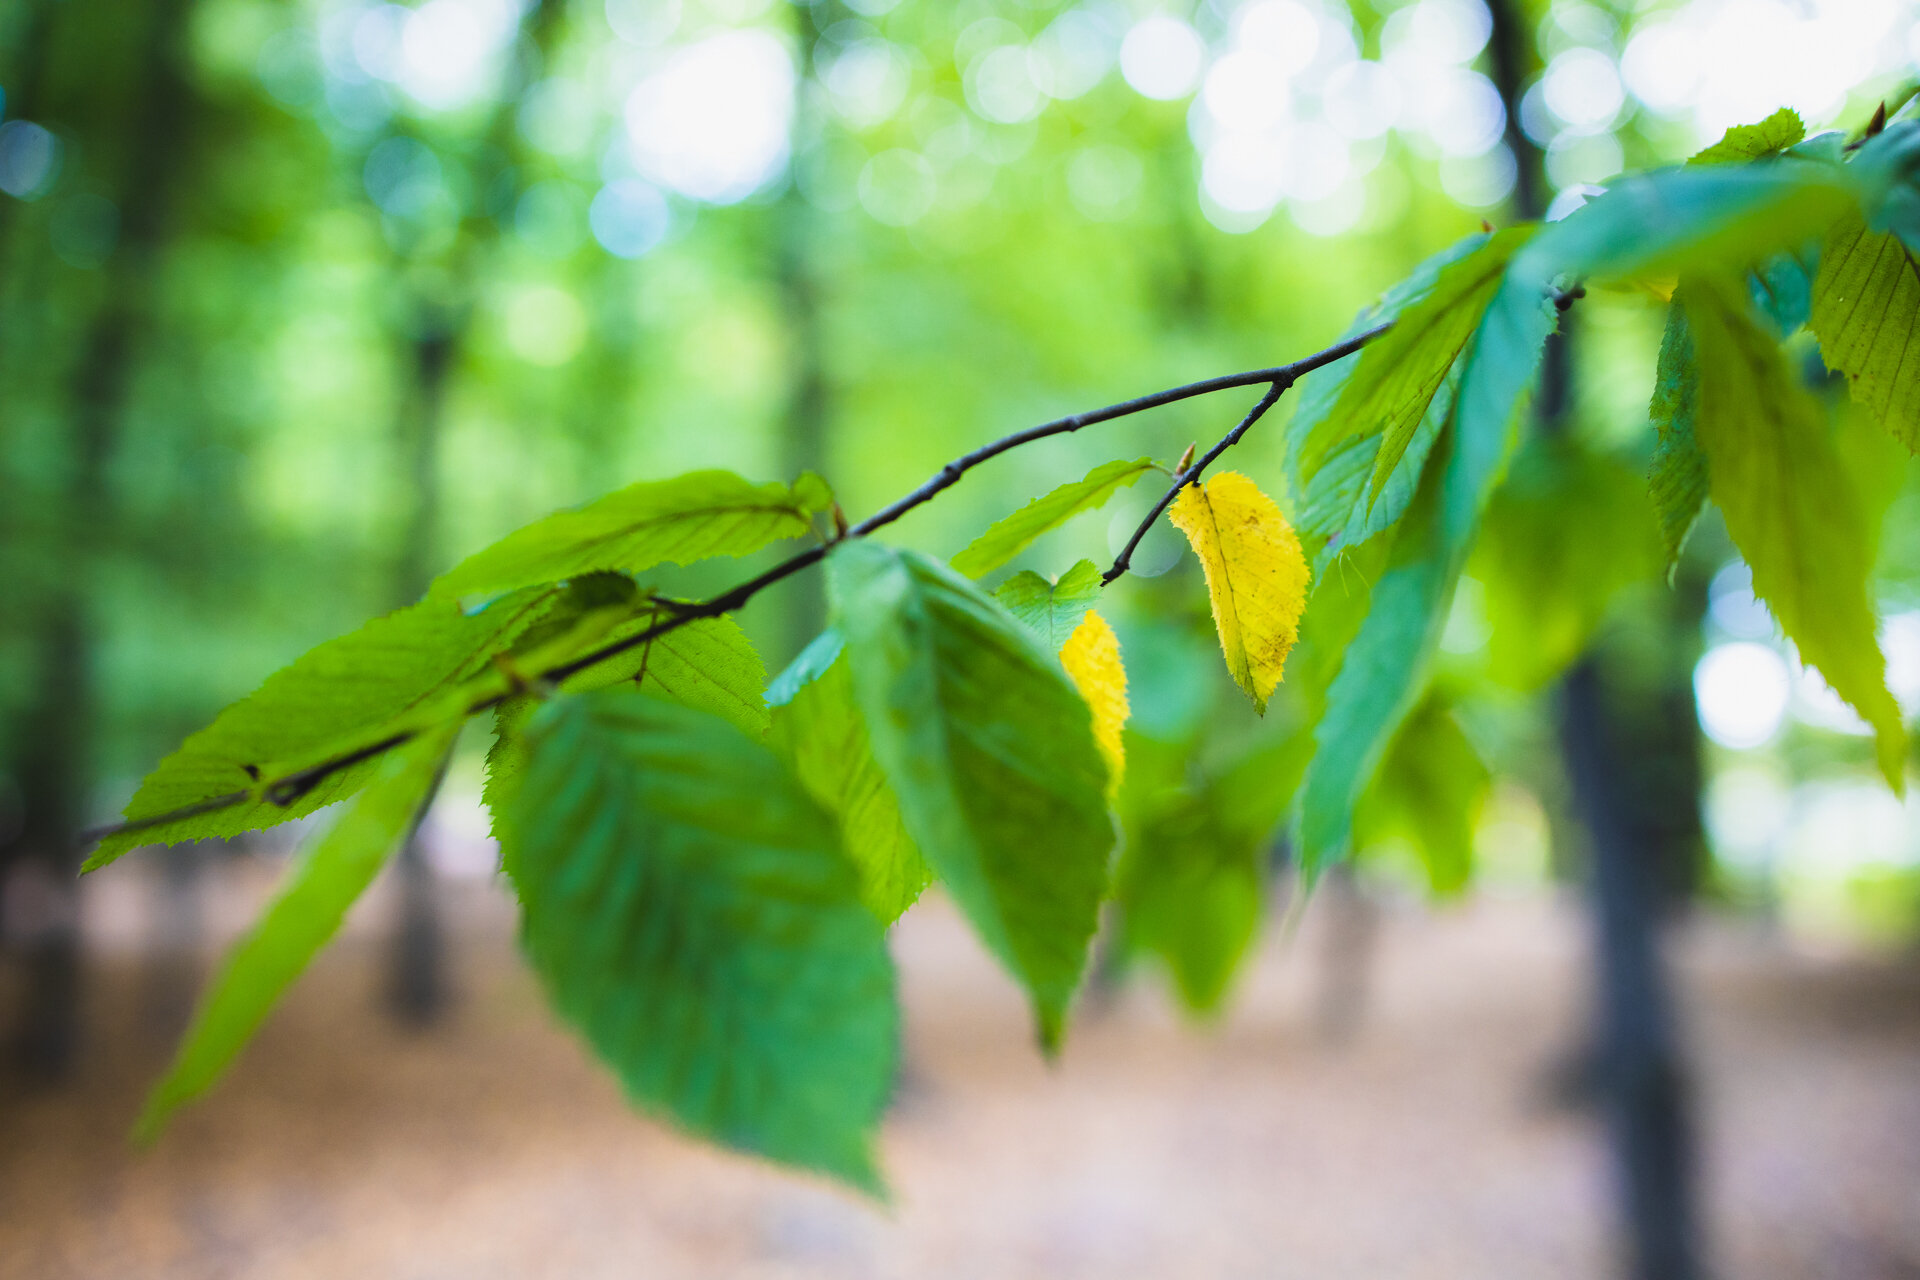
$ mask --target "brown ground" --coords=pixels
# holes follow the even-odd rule
[[[942,903],[919,907],[897,936],[908,1010],[909,1079],[883,1140],[897,1205],[884,1211],[824,1185],[687,1143],[624,1109],[611,1082],[551,1021],[512,955],[507,907],[481,885],[458,885],[460,1002],[441,1030],[410,1035],[377,1014],[379,901],[297,990],[224,1087],[146,1156],[130,1155],[121,1137],[166,1049],[152,1022],[150,968],[125,941],[141,931],[134,876],[95,890],[88,922],[107,953],[96,964],[87,1066],[70,1090],[0,1096],[0,1278],[78,1277],[392,1277],[409,1280],[557,1277],[1116,1277],[1606,1277],[1607,1174],[1591,1122],[1544,1105],[1544,1070],[1577,1027],[1584,938],[1578,915],[1542,903],[1486,902],[1436,915],[1396,909],[1381,928],[1370,1008],[1351,1042],[1331,1044],[1312,1018],[1322,950],[1314,915],[1291,947],[1270,943],[1230,1018],[1210,1032],[1184,1029],[1148,986],[1078,1022],[1062,1064],[1049,1071],[1029,1049],[1021,1006]],[[1721,1276],[1882,1280],[1920,1276],[1920,968],[1799,956],[1720,927],[1696,928],[1683,949],[1690,1027],[1700,1069],[1713,1241]]]

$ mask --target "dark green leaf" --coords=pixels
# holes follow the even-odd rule
[[[578,508],[558,512],[528,525],[474,555],[435,581],[430,594],[444,598],[487,596],[530,585],[560,581],[596,571],[639,572],[663,563],[688,564],[715,555],[742,556],[778,539],[804,536],[810,531],[812,515],[831,506],[832,494],[818,477],[808,472],[790,488],[780,483],[753,484],[730,472],[712,470],[689,473],[670,480],[634,484]]]
[[[207,990],[167,1074],[150,1095],[135,1131],[142,1140],[155,1139],[175,1110],[210,1089],[256,1031],[279,998],[338,929],[347,912],[398,845],[408,836],[432,795],[459,725],[454,723],[397,749],[378,765],[378,774],[309,850],[254,928],[232,948]]]
[[[502,852],[522,899],[522,943],[558,1011],[582,1030],[638,1103],[696,1133],[744,1151],[828,1173],[880,1195],[871,1142],[890,1091],[899,1033],[882,927],[860,901],[854,874],[838,850],[831,825],[769,750],[719,718],[624,687],[553,699],[526,726],[531,749],[525,780],[511,801]]]
[[[1099,599],[1102,591],[1101,572],[1090,560],[1081,560],[1052,583],[1033,571],[1023,571],[1009,578],[995,593],[995,598],[1012,614],[1035,631],[1053,652],[1057,654]]]
[[[1131,486],[1144,475],[1159,469],[1150,457],[1133,460],[1111,462],[1095,468],[1081,480],[1062,485],[991,526],[950,561],[954,570],[975,579],[1007,563],[1043,534],[1059,526],[1080,513],[1101,507],[1116,491]]]
[[[1707,459],[1712,493],[1733,539],[1752,569],[1754,588],[1810,665],[1875,728],[1882,771],[1896,791],[1903,788],[1906,746],[1901,714],[1886,686],[1867,580],[1872,560],[1870,535],[1860,514],[1859,502],[1818,404],[1794,376],[1776,343],[1747,317],[1742,294],[1730,284],[1709,278],[1686,283],[1678,295],[1694,335],[1701,377],[1695,434]]]
[[[841,545],[827,562],[835,625],[845,636],[856,700],[868,727],[872,750],[896,796],[909,834],[989,946],[1027,988],[1033,1000],[1043,1047],[1057,1047],[1068,1002],[1081,974],[1104,892],[1113,833],[1104,798],[1108,772],[1094,740],[1090,711],[1052,654],[1034,634],[964,578],[923,556],[864,541]]]

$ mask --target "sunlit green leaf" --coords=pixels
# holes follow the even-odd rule
[[[124,812],[129,820],[144,819],[256,786],[280,762],[301,761],[341,740],[432,702],[481,673],[552,607],[556,593],[532,589],[497,601],[478,613],[466,614],[452,601],[428,600],[385,616],[319,646],[267,679],[256,692],[226,708],[211,725],[190,737],[148,776]],[[136,845],[230,836],[297,818],[353,793],[371,777],[376,765],[365,762],[328,777],[295,803],[283,807],[256,796],[232,807],[105,839],[86,864],[91,869],[105,864]]]
[[[933,876],[903,824],[898,801],[873,755],[864,721],[855,705],[848,661],[840,652],[836,633],[833,659],[825,669],[796,684],[783,703],[774,710],[770,741],[791,763],[795,774],[810,795],[838,821],[843,847],[859,875],[862,899],[884,924],[892,924],[919,896]]]
[[[1062,485],[992,525],[950,561],[954,570],[976,579],[1007,563],[1043,534],[1059,526],[1076,515],[1102,506],[1114,493],[1135,483],[1144,475],[1159,469],[1151,458],[1111,462],[1095,468],[1082,479]]]
[[[1853,397],[1910,450],[1920,452],[1920,322],[1920,265],[1906,246],[1893,235],[1872,233],[1863,217],[1854,214],[1842,219],[1825,239],[1815,283],[1810,325],[1820,342],[1825,363],[1847,376]]]
[[[1902,789],[1906,746],[1900,711],[1887,689],[1867,580],[1871,565],[1871,537],[1819,406],[1794,376],[1776,343],[1749,320],[1739,290],[1713,278],[1687,283],[1678,295],[1692,328],[1701,371],[1695,433],[1707,460],[1712,492],[1735,543],[1752,569],[1754,589],[1807,660],[1875,729],[1881,766],[1891,786]]]
[[[845,637],[857,704],[867,723],[873,752],[898,800],[907,831],[980,934],[1031,994],[1043,1047],[1057,1046],[1067,1005],[1084,966],[1105,888],[1113,831],[1103,798],[1108,774],[1094,738],[1091,713],[1054,656],[1031,631],[965,579],[921,555],[862,541],[838,547],[828,562],[835,625]]]
[[[899,1032],[882,926],[860,901],[854,873],[839,851],[831,824],[768,749],[717,717],[624,687],[555,698],[528,722],[528,771],[510,806],[502,852],[522,899],[522,945],[555,1006],[614,1068],[634,1101],[692,1131],[738,1149],[833,1175],[872,1193],[881,1191],[871,1141],[891,1088]]]
[[[1805,139],[1805,127],[1798,114],[1791,109],[1783,107],[1757,124],[1732,126],[1718,142],[1696,154],[1688,163],[1702,165],[1748,162],[1783,152]]]
[[[779,483],[753,484],[730,472],[711,470],[688,473],[670,480],[636,483],[575,509],[558,512],[526,526],[472,556],[434,582],[430,594],[444,598],[484,597],[529,585],[559,581],[596,571],[639,572],[663,563],[687,564],[716,555],[743,556],[779,539],[804,536],[810,531],[812,515],[831,506],[832,498],[824,483],[810,473],[790,487]]]

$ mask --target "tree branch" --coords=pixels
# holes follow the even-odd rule
[[[1240,387],[1266,385],[1267,391],[1254,411],[1182,475],[1156,508],[1148,524],[1172,501],[1178,490],[1239,439],[1294,382],[1307,373],[1352,354],[1389,330],[1390,322],[1290,364],[1202,380],[1044,423],[1000,438],[946,464],[920,487],[855,525],[832,542],[801,551],[755,577],[705,601],[669,605],[670,617],[536,674],[535,683],[552,687],[579,673],[688,624],[737,610],[766,588],[823,561],[839,540],[866,537],[934,498],[979,464],[1023,445],[1189,399]],[[282,808],[294,804],[328,777],[412,741],[423,730],[411,727],[272,781],[259,794]],[[254,793],[242,790],[163,813],[94,828],[80,834],[82,844],[166,825],[246,803]],[[504,691],[471,702],[463,713],[469,716],[493,709],[514,692]],[[1147,529],[1144,524],[1122,554],[1124,560]],[[1125,571],[1124,562],[1117,562],[1106,581]]]

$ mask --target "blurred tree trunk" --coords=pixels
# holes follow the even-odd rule
[[[1589,890],[1596,931],[1597,1024],[1585,1055],[1598,1090],[1615,1168],[1629,1274],[1636,1280],[1694,1280],[1701,1272],[1686,1075],[1670,995],[1671,980],[1661,954],[1662,868],[1691,862],[1697,848],[1699,763],[1686,666],[1673,662],[1636,696],[1627,682],[1608,679],[1603,650],[1585,655],[1562,680],[1558,728],[1577,815],[1586,828],[1590,853]],[[1516,161],[1515,214],[1534,220],[1544,215],[1546,184],[1541,150],[1521,128],[1520,107],[1532,63],[1531,24],[1519,0],[1492,0],[1491,62],[1507,115],[1506,138]],[[1559,433],[1569,427],[1574,319],[1568,312],[1546,349],[1537,408],[1540,430]],[[1683,635],[1667,634],[1663,651],[1684,647]]]
[[[76,834],[86,821],[96,720],[95,629],[89,598],[100,557],[111,548],[113,511],[108,476],[136,360],[154,321],[153,286],[174,194],[184,176],[191,93],[182,67],[188,0],[156,0],[144,9],[148,23],[135,70],[143,87],[123,134],[127,140],[114,194],[122,211],[120,241],[108,264],[104,300],[85,331],[71,375],[57,545],[62,564],[31,641],[33,700],[21,716],[12,771],[21,790],[22,819],[7,857],[15,890],[28,885],[34,919],[22,941],[29,978],[16,1049],[25,1068],[43,1078],[59,1078],[71,1068],[77,1048],[80,969]],[[90,15],[73,14],[72,22],[95,21]]]

